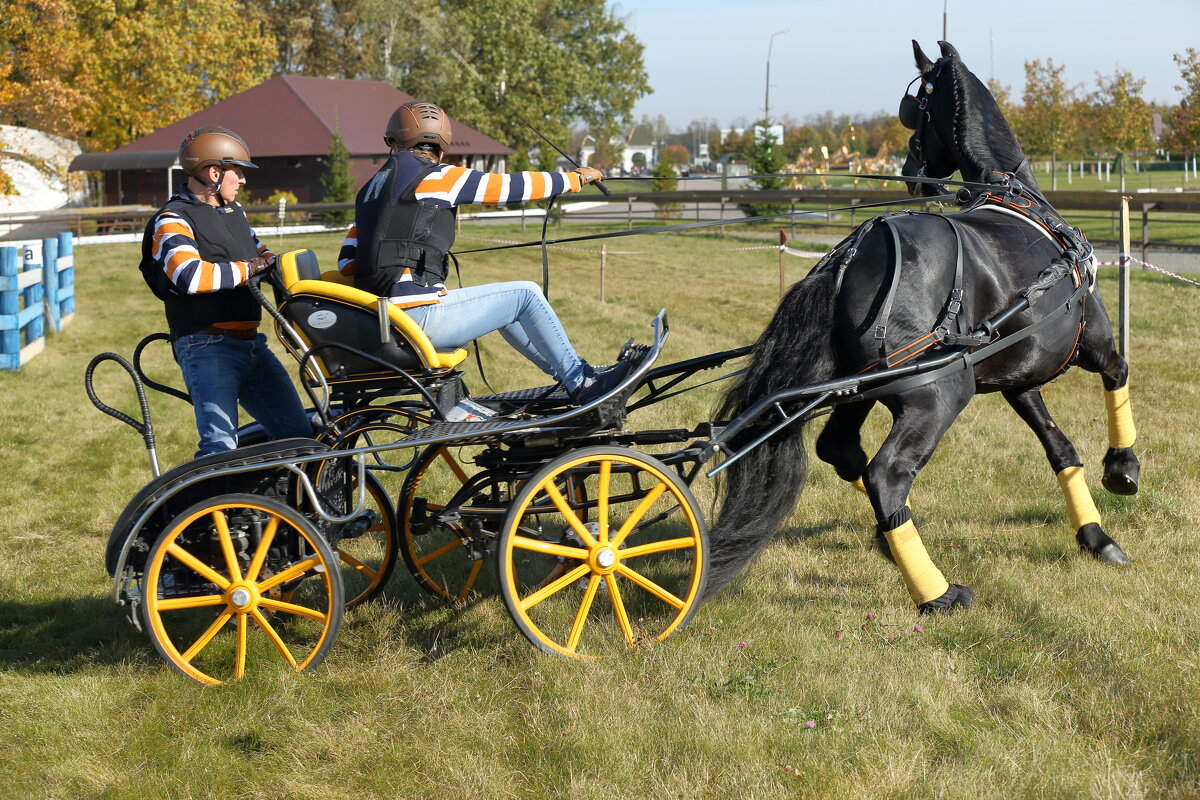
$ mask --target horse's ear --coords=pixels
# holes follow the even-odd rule
[[[913,49],[916,66],[921,75],[926,75],[931,71],[934,65],[932,61],[925,55],[919,44],[916,40],[912,40]]]
[[[950,43],[939,40],[938,45],[939,44],[941,51],[943,57],[951,57],[961,58],[957,50]]]

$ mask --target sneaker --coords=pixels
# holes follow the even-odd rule
[[[570,393],[571,399],[576,405],[585,405],[608,394],[626,378],[634,367],[634,363],[630,361],[622,361],[606,367],[594,368],[589,367],[590,374],[586,377],[580,386]]]

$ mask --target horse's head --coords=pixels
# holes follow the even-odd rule
[[[909,140],[909,153],[902,170],[903,176],[948,179],[957,169],[965,181],[992,181],[993,173],[1015,174],[1026,187],[1037,189],[1037,184],[1023,152],[993,96],[986,86],[966,68],[954,47],[940,40],[941,56],[936,62],[930,60],[914,40],[914,55],[919,74],[913,82],[918,84],[916,91],[905,95],[899,107],[899,121],[914,132]],[[914,183],[907,187],[914,196],[933,196],[946,191],[937,183]]]
[[[930,61],[914,39],[913,44],[916,65],[920,73],[912,83],[918,84],[915,94],[910,91],[902,98],[899,109],[899,119],[906,128],[914,131],[909,141],[909,152],[902,169],[902,176],[948,179],[959,167],[955,154],[953,129],[956,110],[954,102],[953,77],[948,67],[952,59],[958,60],[958,52],[949,44],[941,41],[942,57],[936,62]],[[934,196],[944,192],[940,185],[928,183],[910,182],[907,189],[915,196]]]

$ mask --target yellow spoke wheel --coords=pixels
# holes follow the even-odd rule
[[[502,526],[497,552],[500,589],[507,608],[523,634],[542,651],[574,657],[595,657],[621,652],[642,642],[663,640],[689,622],[703,594],[709,553],[707,529],[695,499],[681,477],[653,457],[624,447],[601,446],[578,450],[553,460],[532,477],[515,497]]]
[[[336,554],[302,514],[276,500],[249,494],[230,494],[199,502],[181,514],[164,529],[150,551],[143,574],[142,603],[146,629],[161,656],[179,672],[207,685],[240,680],[252,666],[283,663],[288,669],[301,672],[320,664],[335,640],[343,612],[343,588]]]
[[[420,587],[432,596],[451,602],[463,602],[491,579],[484,569],[487,551],[507,505],[510,486],[481,486],[468,505],[480,514],[476,518],[481,524],[473,529],[466,519],[443,523],[434,519],[478,471],[472,459],[484,448],[476,446],[432,446],[421,452],[410,470],[398,499],[398,514],[400,526],[400,551],[410,571]]]

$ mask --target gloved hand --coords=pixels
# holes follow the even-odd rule
[[[275,257],[267,258],[259,256],[248,260],[247,262],[248,277],[252,277],[267,271],[275,266]]]
[[[592,183],[598,182],[603,180],[603,175],[599,170],[592,167],[582,166],[572,170],[579,176],[581,185],[586,185]]]

